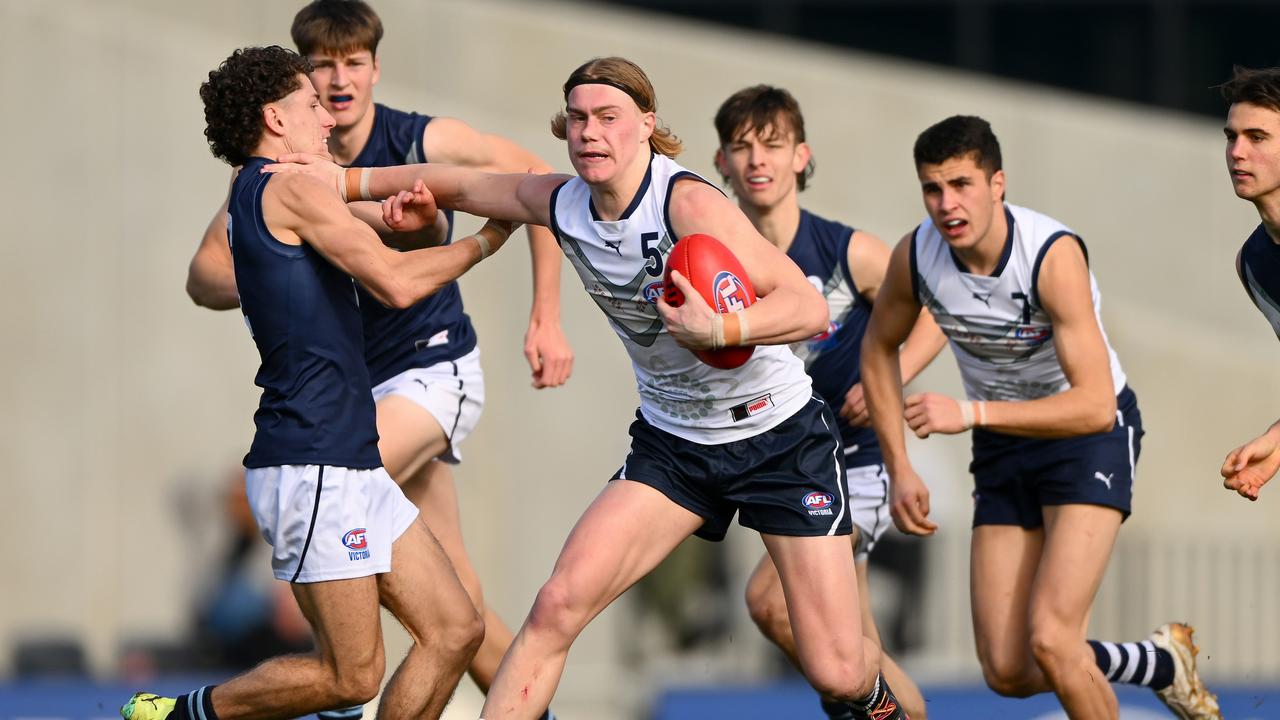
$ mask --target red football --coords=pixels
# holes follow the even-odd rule
[[[664,298],[668,304],[678,307],[684,303],[684,296],[671,280],[671,271],[678,271],[686,278],[716,313],[728,313],[744,309],[756,301],[756,295],[744,268],[733,253],[716,238],[703,234],[691,234],[678,241],[669,254],[664,275]],[[755,346],[735,346],[714,350],[697,350],[692,352],[703,362],[718,369],[732,369],[743,365],[752,355]]]

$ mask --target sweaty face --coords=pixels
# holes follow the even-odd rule
[[[1242,199],[1257,201],[1275,193],[1280,187],[1280,112],[1250,103],[1235,103],[1230,107],[1224,132],[1226,139],[1226,161],[1235,193]]]
[[[328,154],[327,139],[335,123],[333,117],[326,111],[313,87],[306,81],[305,77],[300,76],[301,86],[277,103],[279,110],[279,119],[284,142],[288,151],[312,154]]]
[[[356,125],[367,113],[373,102],[372,91],[379,78],[380,72],[378,62],[369,50],[362,50],[351,53],[343,53],[327,51],[315,53],[308,57],[314,68],[309,77],[325,108],[334,118],[339,128],[345,129]]]
[[[970,249],[985,239],[991,227],[994,213],[1001,211],[1004,192],[1004,177],[1002,171],[996,171],[989,179],[984,170],[978,166],[973,154],[949,159],[939,164],[923,164],[918,170],[925,207],[933,222],[950,245],[956,249]]]
[[[642,113],[629,95],[614,87],[598,84],[585,84],[574,88],[569,94],[566,111],[566,138],[571,162],[577,174],[590,184],[607,183],[639,161],[647,161],[647,144],[655,123],[654,113]]]
[[[795,197],[797,190],[797,174],[804,170],[810,158],[808,145],[796,141],[794,132],[783,124],[776,123],[763,129],[751,128],[739,133],[735,139],[721,147],[717,154],[718,169],[729,181],[737,197],[743,202],[762,210],[778,205],[782,201]]]

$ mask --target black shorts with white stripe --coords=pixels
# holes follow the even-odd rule
[[[681,438],[651,426],[639,413],[630,428],[632,447],[625,464],[613,477],[647,484],[706,520],[696,535],[715,542],[723,539],[736,512],[741,525],[763,533],[788,536],[848,535],[852,532],[844,467],[843,449],[833,413],[816,394],[805,406],[776,427],[753,437],[717,445],[704,445]]]

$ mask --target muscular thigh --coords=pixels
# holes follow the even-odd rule
[[[973,530],[971,550],[971,604],[977,650],[982,663],[1004,669],[1028,667],[1034,664],[1029,647],[1029,614],[1031,591],[1041,557],[1044,534],[1042,530],[1028,530],[1016,525],[980,525]]]
[[[1031,613],[1032,623],[1050,622],[1078,630],[1083,639],[1091,606],[1106,569],[1122,519],[1120,510],[1108,507],[1075,504],[1045,507],[1045,535],[1044,548],[1033,590]]]
[[[373,576],[352,579],[310,583],[291,583],[291,588],[303,614],[311,626],[320,656],[340,670],[341,663],[351,663],[353,667],[360,667],[382,656],[382,646],[377,584]]]
[[[378,575],[377,590],[380,601],[405,627],[417,639],[427,638],[434,628],[466,624],[474,619],[476,610],[443,550],[420,519],[411,524],[392,547],[392,572]]]
[[[379,435],[379,449],[385,466],[393,478],[403,486],[423,473],[429,463],[448,449],[448,440],[440,424],[434,416],[419,404],[402,395],[390,394],[377,401],[377,427]]]

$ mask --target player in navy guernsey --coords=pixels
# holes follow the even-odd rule
[[[864,331],[889,259],[889,248],[875,236],[817,216],[801,207],[798,198],[814,168],[806,141],[804,119],[798,103],[787,90],[759,84],[736,92],[723,102],[714,118],[720,144],[715,156],[716,167],[732,188],[739,206],[761,234],[795,262],[828,302],[830,325],[820,334],[792,346],[804,361],[815,390],[836,413],[843,442],[854,556],[856,561],[864,632],[877,643],[880,639],[871,611],[867,570],[868,556],[889,524],[889,485],[874,431],[869,426],[860,380],[859,357]],[[796,663],[796,648],[781,582],[770,556],[766,553],[749,581],[746,594],[750,615],[764,633]],[[937,354],[946,340],[925,311],[902,351],[902,375],[908,382]],[[924,700],[918,688],[886,652],[882,657],[882,669],[906,711],[917,720],[926,718]],[[829,712],[838,718],[841,708],[832,705]]]
[[[468,671],[481,690],[486,690],[511,639],[511,630],[485,605],[479,578],[464,548],[451,465],[461,460],[461,446],[478,421],[486,395],[475,331],[463,308],[458,284],[452,283],[407,310],[389,308],[358,286],[365,338],[365,357],[377,406],[380,447],[387,470],[424,512],[477,606],[485,612],[487,630],[484,643]],[[291,34],[299,52],[312,61],[311,81],[336,122],[327,148],[338,163],[364,167],[379,167],[431,161],[503,172],[549,171],[537,157],[503,137],[478,132],[460,120],[400,111],[372,101],[381,68],[377,48],[383,30],[377,14],[361,0],[318,0],[303,7],[295,17]],[[546,228],[528,227],[534,272],[534,301],[524,347],[536,388],[562,385],[572,370],[572,353],[559,326],[560,251]],[[187,291],[197,303],[215,309],[233,309],[239,303],[226,245],[225,207],[215,215],[190,266]],[[451,219],[445,215],[428,230],[439,242],[448,243]]]
[[[1179,718],[1201,720],[1220,718],[1216,699],[1198,679],[1190,627],[1175,622],[1160,626],[1146,642],[1121,644],[1085,640],[1088,615],[1121,525],[1129,513],[1134,472],[1143,431],[1135,397],[1101,326],[1099,295],[1080,236],[1051,218],[1004,202],[1005,181],[999,143],[985,119],[955,115],[923,131],[915,143],[914,157],[928,218],[896,246],[864,340],[862,366],[865,393],[892,482],[892,514],[900,530],[921,536],[937,529],[929,517],[929,493],[906,456],[901,416],[918,437],[973,431],[974,506],[970,588],[977,651],[987,685],[1000,694],[1019,697],[1053,691],[1070,718],[1117,718],[1118,703],[1108,681],[1149,686]],[[929,392],[902,399],[897,353],[922,307],[927,307],[950,341],[967,395],[964,401]]]
[[[387,717],[438,717],[483,638],[483,622],[441,548],[402,491],[382,468],[354,277],[382,304],[405,308],[451,282],[506,241],[512,225],[490,221],[478,233],[447,246],[402,253],[386,248],[369,224],[387,231],[418,230],[437,218],[435,204],[420,182],[409,191],[392,192],[387,203],[348,206],[333,188],[306,177],[263,174],[260,169],[287,151],[322,152],[334,123],[305,74],[313,69],[305,58],[276,46],[239,50],[212,72],[199,91],[205,107],[206,135],[214,155],[241,169],[228,196],[228,238],[244,317],[262,360],[255,382],[263,389],[252,447],[245,459],[247,496],[254,518],[273,549],[274,576],[288,582],[317,639],[313,654],[276,657],[220,685],[204,687],[175,699],[139,692],[120,710],[126,720],[284,718],[365,703],[378,693],[384,671],[379,603],[407,628],[414,644],[383,692],[380,712]]]
[[[341,169],[323,158],[294,154],[270,169],[310,174],[335,186],[365,186],[375,198],[416,179],[424,179],[441,206],[517,221],[551,225],[585,287],[607,317],[632,360],[640,401],[627,460],[576,524],[491,686],[482,715],[489,720],[533,720],[550,703],[571,645],[585,625],[693,533],[717,541],[737,513],[740,524],[758,530],[787,587],[800,664],[810,683],[847,718],[893,719],[907,717],[881,675],[879,646],[861,632],[856,571],[847,536],[850,530],[840,442],[831,410],[812,391],[810,380],[788,345],[820,333],[827,323],[826,304],[794,264],[756,232],[747,218],[714,186],[674,162],[681,143],[657,121],[655,91],[641,68],[621,57],[596,58],[575,69],[563,87],[566,108],[551,124],[556,137],[565,139],[577,176],[496,175],[429,164],[395,168]],[[706,233],[722,241],[741,262],[760,300],[743,310],[717,315],[679,272],[671,276],[687,300],[675,309],[653,290],[677,237]],[[701,363],[690,350],[743,345],[755,345],[751,358],[739,368],[723,370]]]
[[[1280,338],[1280,68],[1252,69],[1237,67],[1232,78],[1220,88],[1229,108],[1225,128],[1227,165],[1236,195],[1253,203],[1262,221],[1245,242],[1237,256],[1236,268],[1247,295]],[[1228,453],[1220,470],[1225,486],[1250,500],[1257,500],[1261,489],[1280,469],[1280,420],[1261,435]]]

